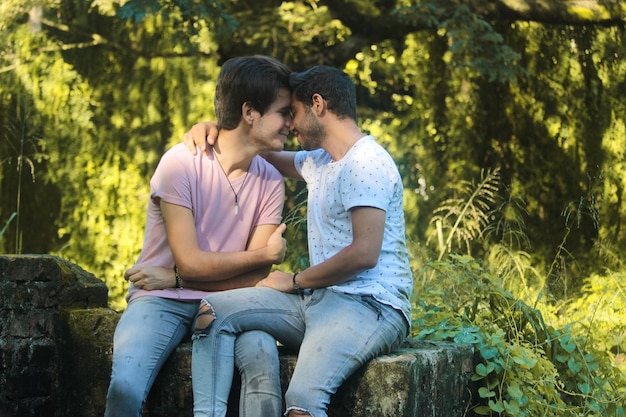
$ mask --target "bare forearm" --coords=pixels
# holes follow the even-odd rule
[[[360,273],[374,266],[370,263],[364,263],[364,257],[352,247],[347,247],[332,257],[317,265],[308,268],[298,274],[298,282],[302,288],[319,288],[339,284],[347,281],[353,278]]]
[[[128,269],[124,275],[125,279],[134,284],[134,287],[145,290],[157,290],[169,288],[182,287],[206,291],[218,291],[236,288],[253,286],[270,272],[271,267],[263,267],[225,280],[209,281],[191,281],[187,280],[179,273],[180,280],[176,279],[175,271],[173,269],[147,265],[137,265]]]
[[[227,279],[216,281],[190,281],[184,278],[183,279],[183,287],[204,291],[222,291],[237,288],[251,287],[257,284],[262,279],[266,277],[270,271],[271,267],[265,267]]]
[[[287,177],[301,180],[302,178],[300,174],[297,171],[294,164],[295,152],[287,151],[279,151],[275,152],[268,152],[261,155],[276,168],[280,171],[283,176]]]
[[[220,282],[248,274],[254,274],[256,270],[262,269],[269,270],[274,261],[268,257],[263,249],[241,252],[199,252],[195,254],[183,255],[177,264],[179,272],[186,282],[204,283]]]
[[[302,288],[319,288],[342,283],[352,279],[361,272],[376,266],[381,250],[384,231],[385,217],[385,212],[381,210],[372,208],[356,208],[352,210],[353,242],[325,261],[299,272],[297,278],[297,284]],[[294,287],[292,282],[284,282],[294,279],[287,274],[273,272],[268,278],[268,285],[280,290],[290,290]]]
[[[180,275],[189,281],[221,281],[282,262],[286,248],[286,244],[282,234],[285,229],[285,225],[260,225],[255,227],[248,239],[246,251],[232,252],[212,252],[201,250],[196,235],[196,230],[192,213],[188,208],[161,201],[160,205],[165,224],[169,244]]]

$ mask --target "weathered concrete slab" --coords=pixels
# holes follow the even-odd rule
[[[468,345],[408,341],[405,345],[395,353],[377,358],[350,378],[332,399],[329,409],[329,417],[464,417],[469,400],[469,379],[473,370],[473,348]],[[191,343],[186,343],[180,346],[161,372],[150,395],[144,417],[177,417],[192,416],[191,371]],[[281,354],[281,382],[285,390],[297,359],[295,355]],[[236,412],[236,399],[231,395],[233,408]],[[231,416],[238,415],[234,411]]]

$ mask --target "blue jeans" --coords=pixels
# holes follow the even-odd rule
[[[111,380],[107,396],[105,417],[140,417],[143,405],[158,373],[168,357],[183,340],[189,337],[191,325],[197,312],[199,303],[174,300],[148,296],[144,296],[131,301],[122,316],[115,330]],[[240,416],[256,417],[256,411],[263,407],[275,413],[282,409],[278,355],[276,341],[266,333],[256,331],[243,334],[236,340],[237,365],[246,370],[242,377],[242,387],[240,405]]]
[[[307,412],[314,417],[326,417],[330,398],[347,378],[368,361],[379,355],[391,352],[401,344],[408,332],[408,324],[401,313],[367,296],[357,296],[339,293],[326,289],[317,289],[302,296],[284,293],[268,288],[259,287],[230,290],[209,295],[205,299],[214,311],[215,319],[207,333],[193,335],[192,376],[194,396],[194,417],[224,417],[232,376],[236,336],[243,332],[253,330],[261,330],[270,334],[288,348],[299,350],[297,362],[285,398],[287,413],[293,409]],[[278,417],[279,414],[263,414],[264,417]]]

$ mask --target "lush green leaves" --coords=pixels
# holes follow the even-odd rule
[[[453,255],[440,261],[428,263],[420,270],[416,290],[414,316],[414,331],[418,339],[442,340],[473,344],[480,358],[471,379],[477,384],[476,399],[471,410],[478,415],[531,416],[543,415],[558,416],[620,416],[626,395],[626,377],[614,367],[605,352],[591,349],[586,338],[566,327],[560,330],[545,325],[542,312],[525,304],[502,289],[498,282],[498,277],[488,274],[479,261],[470,257]],[[545,304],[540,307],[551,315],[555,307]],[[504,304],[515,308],[503,308]]]

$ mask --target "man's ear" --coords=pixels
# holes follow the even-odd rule
[[[242,106],[242,118],[245,123],[249,125],[252,125],[254,118],[255,110],[252,106],[250,102],[245,102]]]
[[[327,103],[325,99],[318,93],[314,93],[311,99],[311,108],[313,112],[317,117],[321,116],[326,112],[327,108]]]

